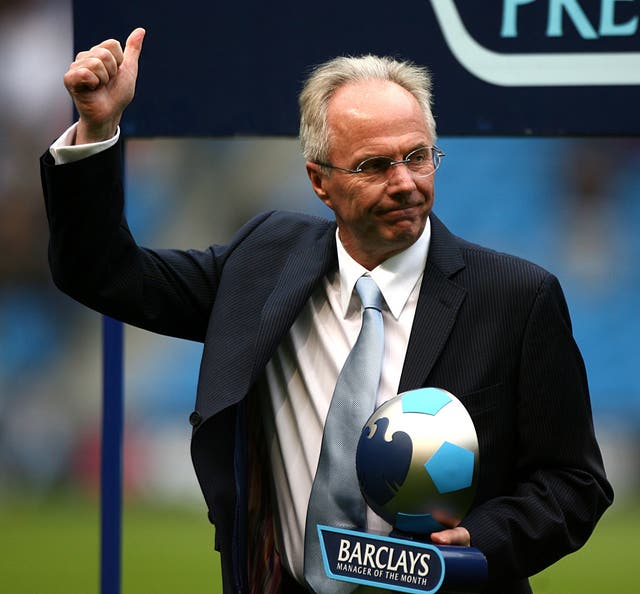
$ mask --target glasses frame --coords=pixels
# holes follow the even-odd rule
[[[401,164],[409,165],[412,154],[425,149],[432,150],[432,160],[434,167],[432,171],[424,175],[417,174],[409,169],[410,174],[420,177],[428,177],[434,174],[439,167],[441,161],[445,154],[439,147],[433,145],[431,146],[424,146],[418,147],[409,152],[400,160],[394,160],[388,157],[382,155],[369,157],[365,159],[353,169],[337,166],[330,163],[319,161],[312,161],[317,165],[351,174],[358,174],[364,172],[363,165],[367,162],[373,159],[384,159],[389,161],[388,166],[384,173],[386,174],[392,167]],[[386,180],[382,182],[380,183],[386,183]]]

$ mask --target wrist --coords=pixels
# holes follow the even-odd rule
[[[106,122],[100,125],[90,125],[85,122],[81,118],[77,124],[75,137],[73,143],[75,145],[87,144],[100,142],[112,139],[115,135],[119,124],[119,117],[117,120]]]

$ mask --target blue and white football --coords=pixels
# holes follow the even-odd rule
[[[445,390],[437,388],[423,388],[403,393],[379,406],[363,427],[356,454],[356,465],[361,491],[369,506],[397,530],[406,533],[425,534],[457,525],[469,509],[474,496],[478,470],[478,440],[473,422],[467,410],[457,398]]]

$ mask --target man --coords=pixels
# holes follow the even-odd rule
[[[584,365],[572,337],[568,312],[557,279],[533,264],[471,244],[452,235],[433,213],[434,175],[441,154],[436,146],[427,72],[412,65],[375,57],[337,58],[314,71],[301,95],[301,137],[309,178],[318,197],[334,211],[336,222],[282,212],[264,213],[246,224],[226,246],[213,246],[204,252],[143,249],[136,245],[123,218],[123,201],[117,128],[123,111],[133,97],[144,30],[133,31],[124,50],[112,39],[78,55],[64,79],[81,117],[42,158],[43,184],[51,233],[50,262],[57,286],[91,308],[152,331],[205,342],[195,410],[189,419],[193,426],[192,455],[221,553],[225,592],[303,591],[305,581],[305,521],[333,387],[360,327],[360,302],[353,289],[361,275],[371,276],[382,292],[385,346],[378,402],[423,385],[443,388],[457,395],[471,414],[478,432],[481,464],[477,493],[472,509],[458,525],[430,535],[433,543],[478,547],[489,560],[488,592],[499,594],[530,592],[527,578],[583,544],[612,498],[594,435]],[[369,511],[367,529],[381,532],[390,528]]]

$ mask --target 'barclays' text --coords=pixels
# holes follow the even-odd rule
[[[428,575],[431,555],[426,552],[418,552],[402,549],[398,551],[393,547],[386,545],[377,545],[370,543],[363,544],[345,539],[341,539],[337,558],[338,562],[346,563],[351,566],[396,572],[424,577]]]

